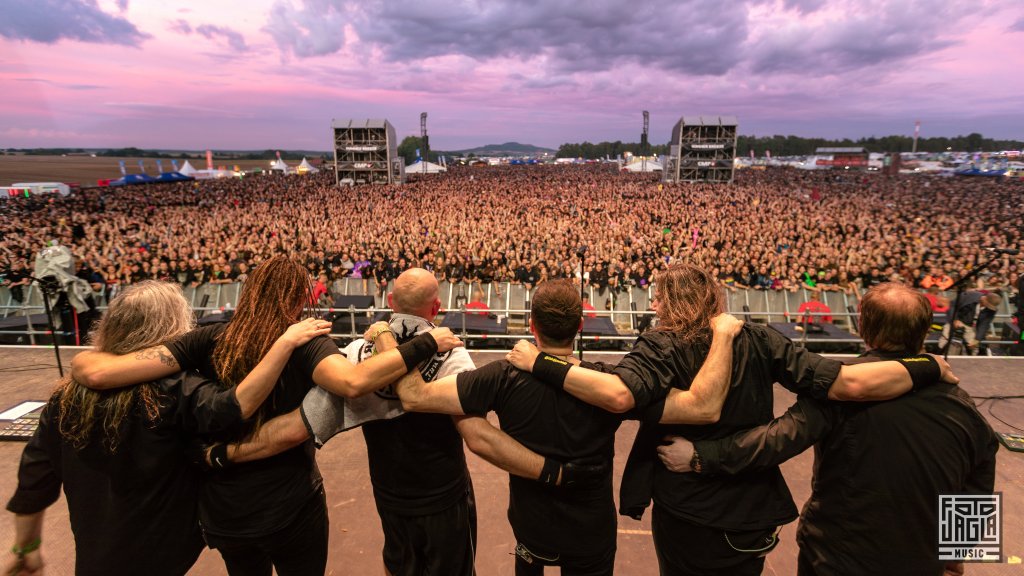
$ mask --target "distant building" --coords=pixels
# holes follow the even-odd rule
[[[815,155],[817,156],[816,165],[823,167],[830,167],[834,169],[867,169],[869,166],[869,154],[866,148],[860,147],[824,147],[816,149]]]

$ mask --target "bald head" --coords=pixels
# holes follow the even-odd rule
[[[412,268],[400,274],[395,281],[394,290],[389,296],[391,306],[395,312],[423,317],[428,320],[432,320],[437,313],[440,303],[438,298],[439,290],[438,283],[432,273],[421,268]]]

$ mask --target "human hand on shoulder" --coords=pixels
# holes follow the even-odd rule
[[[464,344],[449,328],[439,327],[431,330],[429,333],[434,339],[437,344],[437,352],[446,352],[458,347],[464,346]]]
[[[715,336],[734,337],[739,335],[744,324],[743,320],[731,315],[727,313],[720,313],[712,318],[710,322],[711,328]]]
[[[513,364],[516,368],[528,372],[532,372],[536,360],[540,353],[539,349],[531,343],[526,340],[519,340],[514,347],[506,356],[506,360]]]
[[[951,367],[947,361],[941,356],[933,354],[928,354],[933,357],[938,364],[941,372],[940,380],[943,382],[954,385],[959,384],[960,380],[953,372]]]
[[[369,342],[373,343],[379,335],[390,330],[390,324],[385,321],[378,321],[370,325],[364,333],[363,339]]]
[[[326,335],[330,333],[331,323],[324,320],[314,319],[310,318],[293,324],[278,338],[278,341],[294,349],[305,344],[314,338],[321,335]]]

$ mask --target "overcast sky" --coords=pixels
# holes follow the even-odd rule
[[[737,115],[741,134],[847,137],[913,133],[914,120],[921,120],[923,137],[980,132],[989,137],[1024,139],[1024,4],[1017,0],[749,0],[580,1],[554,0],[202,0],[5,0],[0,35],[0,148],[74,146],[204,149],[329,149],[331,118],[387,118],[402,136],[419,133],[419,113],[426,110],[433,149],[457,149],[510,141],[553,147],[565,142],[613,140],[638,141],[645,109],[651,112],[651,142],[664,143],[681,115]]]

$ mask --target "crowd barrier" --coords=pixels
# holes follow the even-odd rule
[[[469,341],[482,340],[507,348],[526,334],[531,292],[521,285],[509,283],[440,283],[442,310],[438,323],[443,323],[446,313],[462,313],[478,289],[491,317],[504,323],[507,333],[470,330],[457,322],[450,327]],[[606,329],[596,334],[584,334],[584,339],[592,344],[598,342],[626,343],[633,340],[642,328],[649,324],[653,316],[649,306],[654,292],[651,286],[601,290],[589,286],[583,289],[594,309],[586,314],[608,319],[615,333]],[[318,312],[335,320],[334,337],[357,338],[373,319],[384,318],[389,311],[386,298],[394,283],[379,290],[372,280],[347,278],[335,281],[329,288],[331,304],[339,297],[361,296],[373,298],[364,306],[335,307],[324,302]],[[799,305],[811,298],[808,290],[802,288],[794,292],[786,291],[723,288],[727,311],[753,322],[777,325],[800,322]],[[40,328],[38,317],[43,314],[42,293],[35,284],[23,288],[23,302],[15,301],[8,287],[0,287],[0,315],[4,322],[0,327],[0,343],[46,344],[46,327]],[[241,288],[241,283],[211,284],[185,286],[182,291],[201,321],[222,318],[237,304]],[[843,292],[821,292],[821,299],[831,310],[833,330],[812,336],[815,343],[849,343],[857,341],[857,297]],[[1004,298],[993,325],[995,337],[982,341],[990,345],[1009,345],[1015,343],[1019,334],[1012,322],[1011,298]],[[102,291],[93,294],[98,309],[105,309],[106,299]],[[794,340],[808,341],[808,332],[799,330]],[[13,320],[26,316],[37,320]],[[952,302],[956,294],[946,293]],[[20,330],[11,327],[20,322]]]

